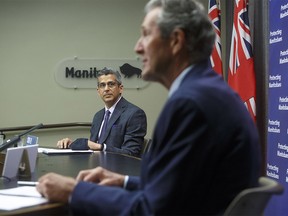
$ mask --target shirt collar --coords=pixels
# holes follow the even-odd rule
[[[115,104],[114,102],[114,105],[108,109],[107,107],[105,105],[105,112],[108,110],[110,111],[110,117],[111,115],[115,109],[116,106],[122,97],[121,95],[116,102]]]
[[[185,76],[193,67],[193,65],[190,66],[183,70],[173,82],[169,91],[168,96],[169,97],[171,97],[172,96],[174,92],[176,92]]]

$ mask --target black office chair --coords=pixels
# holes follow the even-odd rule
[[[141,158],[145,153],[149,152],[151,146],[152,140],[153,139],[148,138],[144,138],[144,142],[141,150]]]
[[[270,199],[274,195],[278,195],[282,194],[284,190],[283,186],[276,181],[270,178],[266,177],[259,177],[259,187],[252,188],[246,189],[239,193],[230,204],[226,210],[223,216],[262,216],[267,205]]]

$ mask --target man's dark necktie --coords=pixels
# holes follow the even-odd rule
[[[103,141],[104,137],[104,136],[106,132],[107,127],[110,115],[110,111],[108,109],[105,113],[103,126],[102,127],[101,133],[99,139],[99,143],[102,144],[104,140]]]

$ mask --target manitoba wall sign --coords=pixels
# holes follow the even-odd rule
[[[76,89],[81,88],[91,88],[95,89],[97,87],[97,83],[96,76],[99,70],[105,68],[111,68],[118,71],[121,75],[124,88],[140,89],[146,87],[149,83],[142,80],[141,75],[142,70],[141,67],[141,61],[136,59],[83,59],[76,57],[70,58],[60,61],[56,68],[55,75],[55,79],[57,83],[63,87]]]

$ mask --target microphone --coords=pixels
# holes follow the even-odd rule
[[[19,141],[20,141],[21,137],[31,132],[32,131],[33,131],[42,127],[43,127],[43,124],[41,123],[20,134],[11,139],[9,139],[1,145],[0,146],[0,152],[6,149],[15,144]]]

